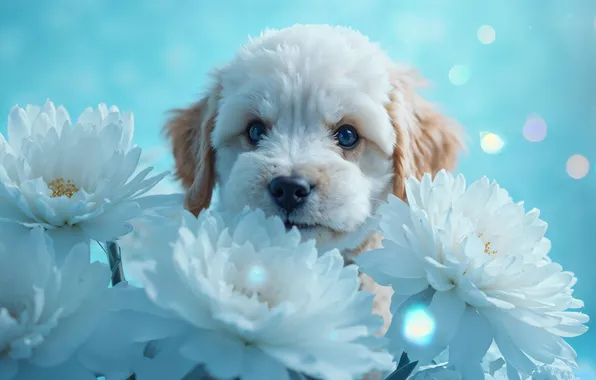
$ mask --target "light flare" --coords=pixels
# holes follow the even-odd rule
[[[423,308],[418,306],[419,307],[414,307],[406,311],[403,326],[403,334],[406,339],[412,343],[419,345],[425,345],[430,343],[434,334],[435,328],[435,322],[431,315]]]
[[[481,133],[481,139],[480,144],[483,151],[489,154],[496,154],[500,153],[503,149],[505,145],[504,140],[499,136],[493,133],[488,133],[484,132],[486,133]]]
[[[254,264],[248,270],[246,274],[247,285],[252,289],[257,289],[263,286],[267,279],[267,274],[265,269],[262,265]]]

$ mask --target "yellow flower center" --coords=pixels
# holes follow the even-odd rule
[[[66,180],[62,178],[58,178],[49,182],[47,186],[52,192],[51,198],[54,198],[64,196],[71,198],[75,193],[79,191],[79,188],[70,180]]]
[[[492,249],[491,244],[491,242],[486,240],[483,238],[484,234],[483,233],[479,233],[476,235],[484,241],[484,253],[488,255],[493,255],[497,254],[497,250]],[[467,270],[468,269],[464,270],[463,275],[465,275],[467,274]]]
[[[484,246],[484,253],[489,255],[493,255],[497,253],[497,251],[491,248],[491,242],[489,241],[485,241]],[[483,233],[479,233],[478,236],[478,237],[482,238],[483,237]]]

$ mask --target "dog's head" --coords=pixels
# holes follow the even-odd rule
[[[246,205],[283,217],[288,227],[297,226],[305,239],[316,238],[318,245],[333,244],[358,230],[390,192],[403,198],[405,177],[454,167],[458,150],[462,147],[458,125],[435,110],[415,92],[419,80],[415,72],[397,65],[375,44],[359,33],[348,28],[317,25],[298,25],[278,31],[267,31],[240,49],[232,61],[214,73],[213,82],[204,98],[187,109],[177,110],[165,129],[172,141],[178,176],[187,190],[187,207],[196,214],[209,205],[215,183],[219,185],[221,206],[228,211],[241,211]]]

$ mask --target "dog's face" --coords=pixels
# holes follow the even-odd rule
[[[389,192],[403,196],[403,181],[407,175],[453,167],[460,143],[458,136],[448,120],[435,112],[413,92],[411,72],[398,69],[381,50],[360,34],[345,28],[322,26],[295,26],[279,31],[269,31],[240,50],[234,60],[214,74],[215,81],[207,97],[188,109],[179,111],[168,125],[168,133],[172,137],[178,173],[188,191],[188,207],[196,212],[208,206],[215,182],[219,185],[220,207],[226,211],[239,212],[246,206],[263,209],[268,215],[279,215],[289,228],[297,226],[305,239],[316,239],[319,246],[348,244],[345,248],[354,248],[365,236],[355,237]]]

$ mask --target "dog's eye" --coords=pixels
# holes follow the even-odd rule
[[[342,148],[347,149],[351,149],[355,147],[359,139],[359,137],[355,129],[350,125],[341,125],[336,131],[334,135],[338,143]]]
[[[262,122],[258,121],[254,121],[250,123],[249,124],[247,128],[247,134],[249,139],[251,143],[256,145],[263,137],[266,133],[266,128],[265,126]]]

